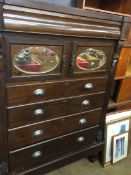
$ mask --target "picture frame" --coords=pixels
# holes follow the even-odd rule
[[[113,136],[124,133],[124,132],[128,132],[130,129],[130,125],[131,121],[130,123],[131,115],[131,110],[127,111],[117,112],[109,113],[106,117],[105,134],[105,143],[103,157],[103,166],[105,167],[111,164],[112,154],[111,156],[112,152],[112,136]]]
[[[112,154],[112,137],[119,134],[125,133],[125,132],[129,131],[130,120],[129,119],[125,119],[127,120],[118,121],[107,125],[106,131],[105,135],[106,133],[106,138],[105,153],[105,165],[107,165],[111,163],[112,156],[111,152]]]
[[[128,155],[129,138],[129,132],[124,132],[126,133],[116,135],[112,137],[112,158],[111,163],[113,164],[127,157]]]

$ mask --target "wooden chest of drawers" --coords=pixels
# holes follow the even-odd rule
[[[104,144],[104,120],[108,103],[110,88],[114,70],[123,42],[126,38],[126,34],[128,31],[128,17],[112,14],[87,10],[83,11],[79,9],[61,7],[54,5],[50,5],[41,1],[31,0],[27,1],[5,0],[0,0],[1,15],[0,52],[0,141],[0,170],[2,175],[7,174],[35,175],[42,174],[75,160],[95,154],[103,150]]]

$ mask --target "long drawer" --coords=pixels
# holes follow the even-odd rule
[[[76,97],[60,100],[34,104],[33,105],[29,105],[14,107],[9,107],[7,111],[8,112],[8,116],[9,126],[10,128],[19,126],[36,122],[39,122],[45,120],[49,120],[54,118],[58,118],[64,116],[70,115],[72,114],[84,112],[102,107],[102,105],[104,98],[104,93],[97,93],[99,94],[94,94],[83,96]]]
[[[11,171],[19,170],[22,169],[29,168],[32,166],[36,166],[41,164],[42,163],[50,161],[52,160],[55,155],[55,158],[63,153],[69,152],[73,150],[74,151],[77,149],[81,148],[86,146],[86,147],[92,144],[96,141],[98,127],[97,126],[90,129],[88,129],[61,137],[48,141],[34,145],[29,147],[23,148],[19,150],[14,151],[10,151],[9,155],[9,159]]]
[[[96,110],[86,114],[82,114],[77,116],[73,116],[60,119],[53,120],[51,121],[33,125],[27,126],[9,130],[9,145],[10,149],[14,149],[18,148],[35,143],[52,138],[68,133],[70,133],[74,131],[81,130],[88,127],[98,125],[100,120],[100,118],[101,110]]]
[[[63,82],[54,82],[40,83],[26,84],[14,85],[9,85],[7,86],[7,90],[8,106],[18,105],[31,103],[35,103],[40,101],[44,101],[48,100],[53,99],[64,97],[75,96],[90,93],[94,93],[98,92],[105,91],[105,87],[107,80],[106,76],[102,78],[88,79],[67,80]]]

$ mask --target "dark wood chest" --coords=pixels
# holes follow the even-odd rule
[[[121,15],[107,14],[107,13],[88,10],[84,11],[73,8],[69,8],[51,5],[33,0],[25,1],[7,0],[4,1],[0,0],[0,6],[1,10],[0,55],[0,135],[0,151],[1,171],[4,174],[27,174],[31,175],[35,174],[43,174],[53,169],[75,160],[97,153],[103,150],[104,144],[104,123],[108,102],[110,89],[114,70],[123,42],[126,38],[126,34],[128,30],[128,18]]]

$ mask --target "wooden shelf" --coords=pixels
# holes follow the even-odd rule
[[[114,80],[119,80],[126,79],[130,79],[131,78],[131,74],[130,76],[126,75],[128,76],[123,76],[115,77]]]
[[[103,0],[76,0],[77,4],[77,7],[84,9],[94,9],[92,8],[99,9],[97,10],[102,12],[104,9],[108,14],[108,12],[110,13],[114,13],[119,15],[120,14],[130,15],[131,13],[130,4],[131,6],[131,1],[129,0],[111,0],[109,1],[105,0],[107,1]]]
[[[114,102],[114,101],[110,99],[109,102],[108,109],[114,108],[122,106],[131,104],[131,100],[120,102]]]
[[[130,65],[130,69],[127,69],[126,76],[127,77],[131,77],[131,67]]]
[[[128,76],[131,76],[131,58],[130,56],[129,62],[127,66],[126,74],[124,75]]]
[[[131,14],[131,7],[130,9],[131,1],[129,0],[109,0],[111,1],[107,0],[94,0],[96,1],[88,0],[76,0],[77,4],[77,7],[81,8],[87,10],[85,9],[89,9],[91,10],[95,8],[95,10],[102,12],[107,11],[105,12],[109,13],[107,12],[119,15],[122,14],[128,15]]]
[[[85,7],[82,9],[87,10],[94,10],[100,12],[112,14],[118,15],[122,16],[121,15],[127,16],[131,16],[128,14],[122,13],[110,11],[108,10],[104,10],[97,8],[89,7]]]

